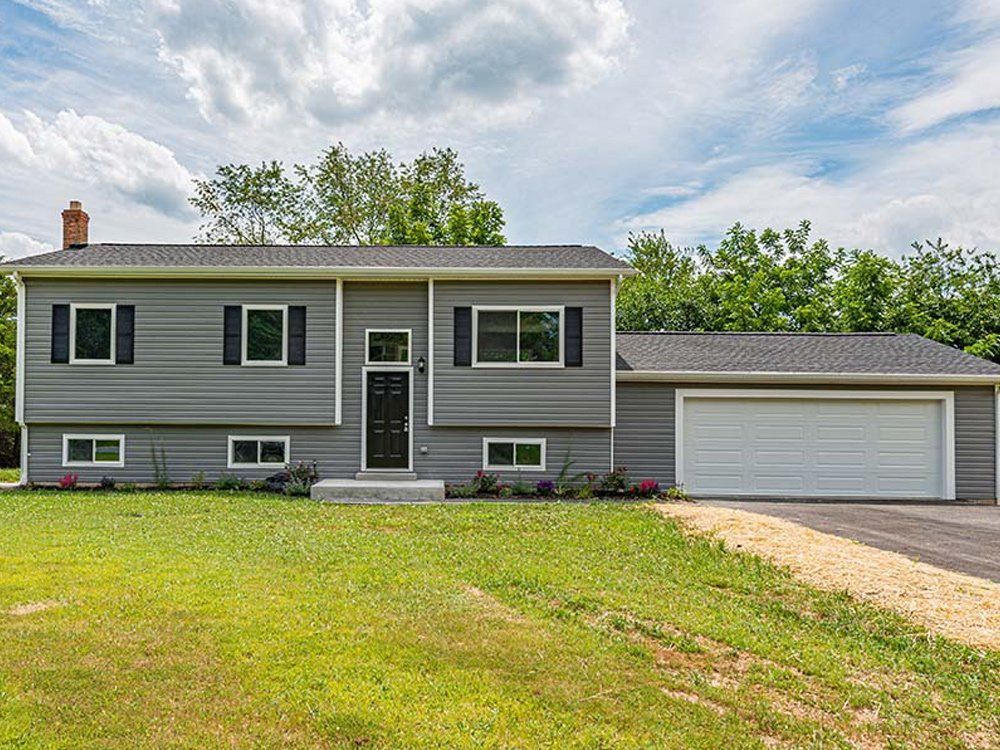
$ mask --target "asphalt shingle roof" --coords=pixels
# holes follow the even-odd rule
[[[940,374],[1000,376],[1000,365],[913,334],[872,333],[852,334],[772,333],[748,333],[628,332],[617,335],[617,370],[624,371],[679,372],[842,373],[936,375]]]
[[[78,248],[60,250],[19,259],[0,266],[88,268],[95,267],[221,268],[293,267],[306,268],[370,268],[521,269],[597,269],[629,273],[631,267],[596,247],[583,245],[474,247],[412,246],[269,246],[118,244],[96,244]]]

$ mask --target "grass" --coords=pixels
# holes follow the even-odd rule
[[[646,507],[613,504],[344,507],[241,493],[65,493],[42,491],[0,493],[0,747],[252,747],[434,748],[438,747],[679,748],[996,747],[1000,742],[1000,654],[978,652],[938,638],[889,613],[802,585],[757,558],[727,553],[716,543],[690,538]]]
[[[0,482],[18,482],[20,478],[20,472],[19,468],[15,467],[13,468],[0,468]]]

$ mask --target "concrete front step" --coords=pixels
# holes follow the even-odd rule
[[[372,470],[355,473],[355,480],[386,481],[413,481],[417,479],[417,475],[415,472],[383,471]]]
[[[310,493],[312,499],[331,502],[350,503],[430,502],[440,502],[445,500],[445,491],[444,482],[439,480],[420,480],[324,479],[313,485]]]

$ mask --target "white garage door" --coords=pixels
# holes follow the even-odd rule
[[[855,497],[939,498],[949,495],[945,443],[945,401],[933,399],[826,398],[716,397],[691,395],[678,400],[683,430],[679,440],[678,476],[690,493],[700,495],[832,496]]]

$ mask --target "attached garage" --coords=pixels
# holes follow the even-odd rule
[[[949,392],[880,392],[756,390],[696,390],[676,388],[676,477],[692,494],[716,496],[878,497],[954,499],[953,442],[954,396]]]
[[[999,365],[913,335],[850,334],[620,333],[617,338],[618,360],[613,464],[626,467],[634,480],[651,478],[668,485],[681,485],[694,497],[811,498],[996,501],[998,454],[997,430]]]

